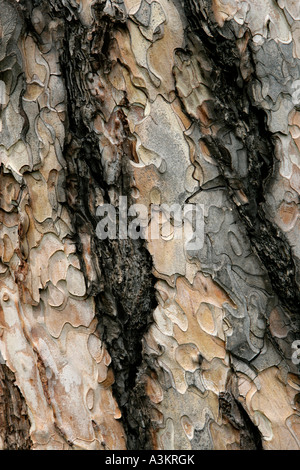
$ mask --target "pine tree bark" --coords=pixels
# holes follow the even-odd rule
[[[300,259],[299,224],[300,163],[300,51],[299,47],[300,7],[296,1],[287,0],[0,0],[0,220],[0,449],[98,449],[289,450],[300,449],[299,307]],[[110,203],[120,215],[125,195],[129,205],[142,204],[148,209],[142,224],[150,229],[157,222],[150,217],[152,205],[199,204],[204,210],[204,244],[193,250],[178,234],[176,219],[170,228],[160,220],[160,239],[154,240],[149,229],[145,239],[119,237],[102,239],[97,235],[98,207]]]

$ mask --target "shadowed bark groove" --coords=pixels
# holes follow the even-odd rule
[[[100,193],[102,202],[114,204],[118,213],[118,196],[128,196],[128,205],[134,203],[131,194],[131,179],[129,161],[132,157],[132,140],[122,107],[116,107],[112,118],[112,132],[118,133],[118,141],[115,147],[117,154],[112,178],[108,177],[103,167],[102,148],[97,135],[91,127],[91,117],[97,113],[102,113],[101,102],[88,93],[88,77],[95,72],[106,74],[110,69],[108,54],[113,27],[124,28],[122,15],[111,18],[102,11],[104,4],[98,1],[94,7],[97,29],[87,41],[86,31],[74,13],[65,23],[65,40],[61,60],[68,96],[69,121],[64,154],[68,165],[67,186],[68,204],[72,214],[78,249],[81,254],[81,265],[89,285],[89,293],[95,297],[100,335],[107,347],[111,357],[114,375],[113,392],[122,413],[122,422],[126,435],[128,449],[151,449],[150,422],[148,403],[143,384],[139,379],[145,368],[142,357],[142,339],[152,319],[152,313],[155,307],[154,278],[152,274],[152,259],[142,240],[98,239],[96,235],[97,217],[95,213],[96,206],[95,202]],[[85,263],[82,239],[88,234],[90,240],[91,252],[93,256],[94,273],[91,280],[88,270],[92,267]],[[60,2],[55,2],[55,13],[64,18],[67,12]],[[123,105],[126,107],[126,96]]]
[[[268,128],[264,110],[256,105],[251,92],[251,84],[256,77],[251,32],[246,28],[244,32],[247,48],[242,55],[237,46],[237,24],[233,21],[229,21],[220,29],[213,19],[211,0],[185,0],[184,5],[191,30],[201,41],[214,69],[213,75],[214,111],[216,121],[222,123],[222,132],[232,132],[247,152],[248,162],[247,176],[239,174],[232,163],[230,151],[218,136],[203,136],[203,140],[218,163],[222,175],[248,233],[253,247],[266,267],[274,291],[278,296],[282,305],[292,314],[294,325],[299,333],[300,329],[299,308],[300,300],[299,286],[296,281],[296,269],[290,245],[280,228],[267,219],[264,209],[265,195],[269,180],[278,169],[275,154],[275,146],[274,137]],[[234,198],[236,190],[242,190],[248,200],[246,204],[237,203]],[[248,68],[248,75],[243,77],[241,71],[241,59]]]
[[[261,434],[258,429],[253,423],[249,417],[247,413],[239,401],[235,399],[230,392],[226,391],[220,393],[219,400],[220,411],[224,417],[228,419],[233,426],[240,431],[240,446],[241,450],[263,450]]]
[[[26,403],[18,388],[15,384],[15,378],[13,372],[5,365],[0,365],[0,448],[3,450],[29,450],[32,444],[30,436],[30,422],[28,416]]]

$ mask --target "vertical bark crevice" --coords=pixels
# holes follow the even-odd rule
[[[155,307],[153,279],[151,273],[151,257],[139,241],[119,242],[99,243],[98,248],[102,260],[101,265],[105,286],[103,292],[97,296],[97,300],[99,315],[99,324],[105,342],[111,355],[115,378],[113,390],[123,415],[123,425],[126,432],[128,449],[151,449],[151,444],[150,432],[151,426],[149,415],[148,402],[145,392],[142,377],[145,367],[142,355],[142,339],[152,319],[152,313]]]
[[[285,234],[267,218],[264,209],[265,195],[270,177],[278,170],[275,149],[274,137],[268,128],[264,110],[258,107],[251,96],[251,84],[255,77],[255,65],[252,55],[251,32],[245,28],[244,35],[247,45],[242,58],[238,47],[234,21],[228,22],[221,28],[214,24],[210,1],[206,0],[185,0],[184,5],[191,32],[199,38],[207,56],[213,65],[212,89],[214,96],[214,118],[221,128],[218,135],[203,136],[202,139],[217,162],[226,183],[228,191],[237,208],[238,213],[247,231],[254,251],[258,254],[268,273],[272,286],[282,305],[290,314],[295,331],[299,331],[299,310],[300,296],[296,278],[296,269],[292,251]],[[230,151],[221,139],[227,133],[232,133],[247,153],[248,167],[246,176],[241,175],[235,170],[231,160]],[[234,194],[239,190],[247,197],[247,204],[236,203]],[[240,60],[247,61],[248,75],[242,77]]]
[[[228,378],[225,391],[219,393],[219,408],[221,415],[229,421],[235,429],[239,430],[240,436],[240,450],[263,450],[263,437],[258,427],[254,424],[246,410],[238,398],[238,391],[236,377],[234,369],[232,368]]]
[[[86,279],[88,294],[95,298],[99,333],[111,357],[114,376],[113,392],[122,414],[122,422],[125,432],[128,449],[148,449],[152,447],[148,401],[141,378],[145,367],[142,356],[142,338],[152,320],[152,313],[155,307],[154,280],[152,273],[152,259],[142,240],[98,239],[96,235],[96,229],[99,219],[96,214],[99,197],[103,203],[114,204],[118,215],[118,197],[127,196],[129,205],[134,202],[131,196],[131,174],[129,162],[132,158],[132,140],[124,113],[120,105],[116,105],[108,124],[105,120],[102,110],[102,100],[92,95],[89,88],[92,75],[98,77],[101,73],[105,77],[110,68],[109,53],[111,31],[113,27],[125,28],[121,11],[112,18],[103,12],[104,2],[96,2],[92,9],[95,19],[95,27],[92,32],[82,24],[75,10],[70,11],[61,1],[52,2],[46,7],[52,16],[61,18],[64,23],[65,41],[61,50],[60,61],[67,94],[68,118],[64,156],[66,160],[66,188],[68,209],[71,214],[74,233],[81,262],[81,267]],[[93,128],[93,123],[97,116],[109,127],[114,140],[114,132],[118,133],[118,142],[111,148],[115,158],[113,165],[113,178],[103,163],[103,150],[99,136]],[[126,107],[126,95],[121,104]],[[91,258],[86,260],[87,252]]]
[[[14,373],[3,363],[0,367],[0,448],[3,450],[30,450],[32,444],[30,436],[30,423],[28,415],[26,403],[18,387],[16,386]]]
[[[232,424],[234,428],[238,429],[240,433],[240,450],[263,450],[262,439],[261,433],[251,420],[242,405],[233,395],[229,390],[224,392],[220,392],[219,397],[219,405],[221,414]]]

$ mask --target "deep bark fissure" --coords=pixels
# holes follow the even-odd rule
[[[259,430],[250,419],[248,414],[242,405],[234,396],[230,391],[226,391],[219,394],[219,405],[222,416],[226,417],[233,426],[240,431],[240,450],[263,450],[262,439],[261,434]]]
[[[284,233],[273,223],[267,218],[263,207],[268,181],[276,169],[275,145],[273,137],[267,126],[265,113],[263,109],[259,108],[251,98],[250,84],[255,78],[255,67],[252,55],[251,42],[251,33],[246,28],[244,34],[249,35],[246,54],[251,73],[247,80],[243,79],[240,70],[240,54],[236,45],[235,26],[234,22],[226,22],[222,30],[212,22],[211,2],[204,0],[197,2],[186,0],[184,4],[191,31],[199,38],[212,65],[214,72],[213,76],[214,110],[216,121],[222,123],[222,134],[232,132],[246,150],[248,159],[248,171],[246,177],[240,175],[232,168],[230,151],[217,135],[203,136],[203,140],[217,162],[232,200],[236,190],[242,190],[248,199],[248,204],[235,204],[239,215],[247,231],[253,249],[257,253],[267,270],[274,292],[278,297],[282,306],[290,312],[295,331],[299,331],[299,311],[300,297],[299,290],[296,280],[296,270],[291,248]]]
[[[15,374],[4,364],[0,365],[0,445],[3,450],[30,450],[32,446],[32,442],[30,436],[30,423],[27,411],[27,406],[25,400],[15,382]]]
[[[146,367],[142,357],[142,338],[152,320],[152,313],[156,305],[154,285],[155,280],[152,274],[152,259],[142,240],[98,239],[96,235],[97,218],[95,204],[91,208],[91,200],[95,201],[97,194],[101,193],[104,203],[111,203],[110,192],[112,188],[120,196],[128,196],[128,203],[132,202],[131,196],[129,159],[131,155],[129,130],[123,110],[117,107],[114,117],[120,121],[124,133],[118,148],[120,158],[114,181],[107,182],[101,159],[101,150],[98,137],[89,124],[98,112],[101,116],[101,106],[88,92],[86,81],[87,74],[110,68],[108,56],[111,30],[114,23],[123,28],[122,22],[108,17],[102,13],[103,4],[99,2],[94,5],[97,27],[91,38],[87,40],[87,31],[74,12],[68,16],[61,2],[51,2],[50,12],[64,20],[65,39],[61,54],[61,66],[67,92],[68,122],[66,142],[64,152],[67,164],[66,178],[68,209],[72,215],[73,227],[82,269],[88,282],[88,294],[95,297],[99,333],[106,346],[111,357],[114,376],[113,392],[122,414],[122,422],[125,432],[128,449],[151,449],[150,422],[148,402],[141,377]],[[96,278],[88,280],[88,275],[81,238],[82,234],[87,234],[90,239],[93,262]]]
[[[263,450],[263,436],[258,426],[253,422],[245,408],[238,398],[239,393],[236,381],[237,379],[235,371],[231,364],[231,373],[229,374],[224,392],[219,392],[219,408],[220,412],[240,433],[240,450]]]

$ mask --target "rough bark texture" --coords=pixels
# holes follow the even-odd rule
[[[19,389],[15,384],[15,378],[13,372],[5,365],[1,365],[0,368],[0,446],[8,450],[30,450],[32,443],[30,437],[30,426],[28,418],[27,408],[25,400],[21,395]]]
[[[299,355],[293,343],[300,339],[300,255],[299,222],[300,164],[300,3],[289,0],[0,0],[0,218],[0,361],[0,448],[29,449],[300,449]],[[122,196],[127,196],[129,204],[144,204],[149,212],[142,222],[151,229],[155,222],[150,216],[152,204],[202,204],[204,212],[204,245],[195,251],[175,234],[181,229],[175,222],[170,229],[162,218],[160,239],[130,239],[99,240],[97,208],[108,202],[121,214]]]

